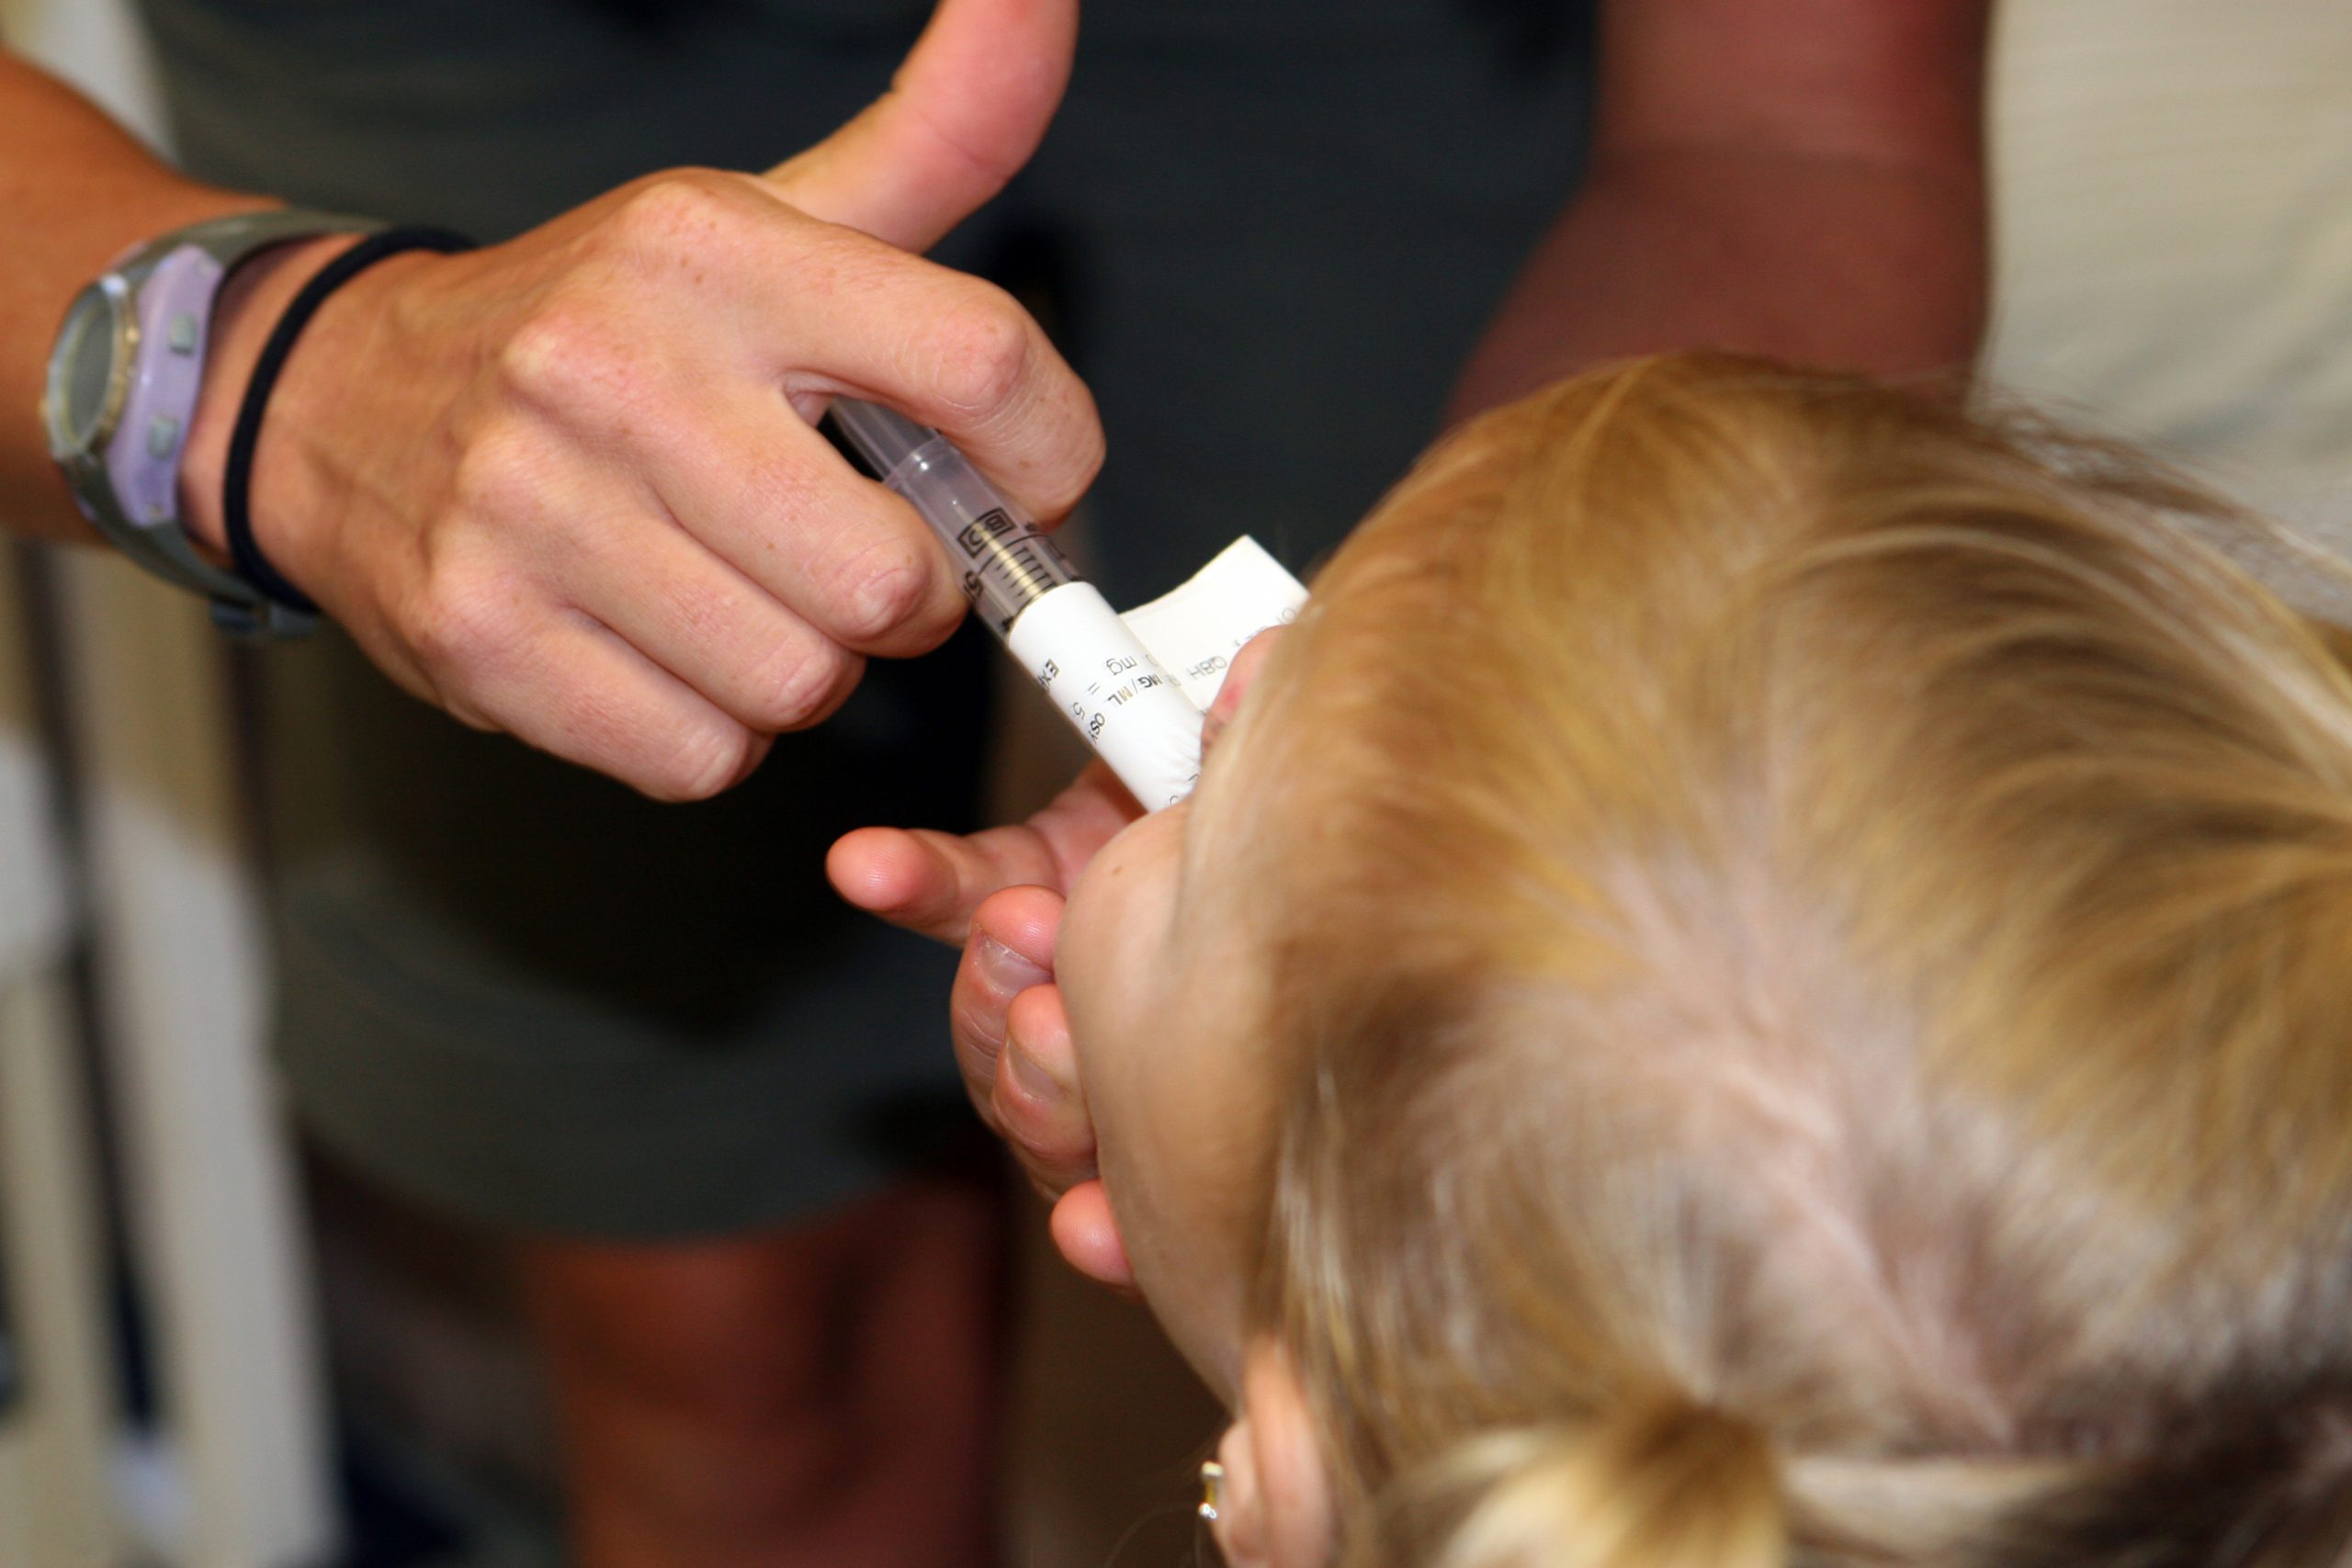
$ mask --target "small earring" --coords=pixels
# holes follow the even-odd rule
[[[1213,1522],[1218,1519],[1226,1471],[1222,1464],[1213,1460],[1202,1462],[1199,1472],[1203,1495],[1197,1508],[1198,1516],[1204,1521]]]

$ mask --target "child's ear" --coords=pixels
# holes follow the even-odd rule
[[[1327,1472],[1304,1395],[1287,1356],[1270,1339],[1260,1338],[1245,1353],[1240,1413],[1219,1444],[1219,1461],[1226,1469],[1213,1530],[1230,1568],[1323,1568],[1333,1546]]]

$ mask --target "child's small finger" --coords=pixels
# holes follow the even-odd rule
[[[1050,1198],[1097,1174],[1096,1153],[1091,1122],[1081,1107],[1073,1107],[1060,1086],[1028,1079],[1017,1050],[1009,1050],[996,1086],[993,1110],[1003,1136],[1040,1191]]]
[[[972,912],[970,929],[975,939],[987,939],[1040,969],[1051,971],[1060,919],[1067,900],[1061,893],[1046,886],[1025,885],[1001,888],[982,900]]]
[[[997,892],[1016,886],[1056,883],[1062,874],[1051,845],[1033,828],[1012,825],[964,837],[928,829],[865,829],[837,840],[827,857],[828,878],[845,900],[899,926],[945,942],[962,943],[977,908]]]
[[[1066,1008],[1057,986],[1041,986],[1015,997],[1007,1010],[1008,1038],[1035,1067],[1062,1088],[1068,1097],[1076,1098],[1079,1091],[1077,1068]]]
[[[1063,1258],[1080,1273],[1130,1296],[1136,1292],[1134,1272],[1102,1183],[1097,1179],[1072,1188],[1056,1202],[1050,1219],[1049,1230]]]
[[[968,910],[961,897],[962,885],[946,847],[954,841],[945,835],[890,828],[859,829],[835,841],[827,854],[826,875],[837,893],[852,905],[904,928],[941,941],[961,942]]]
[[[993,1106],[1000,1127],[1042,1188],[1055,1193],[1094,1175],[1094,1135],[1070,1045],[1067,1017],[1057,987],[1041,987],[1021,993],[1009,1009],[1006,1036],[994,1087]]]
[[[910,832],[897,828],[876,827],[856,829],[835,840],[827,853],[826,869],[829,882],[843,899],[858,908],[878,913],[898,909],[921,896],[935,867]]]
[[[1044,887],[1020,887],[995,894],[977,909],[949,997],[951,1035],[959,1068],[977,1110],[1001,1133],[1006,1131],[997,1118],[994,1093],[1009,1008],[1020,994],[1050,982],[1053,950],[1062,902],[1060,896]]]

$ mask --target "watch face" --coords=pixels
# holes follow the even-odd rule
[[[119,279],[110,275],[82,291],[70,309],[51,358],[43,411],[53,456],[62,459],[91,451],[100,443],[119,414],[126,394],[132,346],[127,293]]]

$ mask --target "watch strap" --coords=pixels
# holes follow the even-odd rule
[[[183,248],[195,247],[219,264],[224,274],[259,251],[285,243],[333,234],[373,232],[388,225],[375,219],[293,208],[276,208],[230,214],[192,223],[132,246],[110,268],[135,287],[166,258]]]
[[[110,291],[130,315],[132,335],[128,385],[120,412],[99,450],[58,455],[80,508],[104,536],[145,570],[207,597],[216,625],[240,635],[291,636],[311,629],[316,615],[274,601],[257,585],[206,558],[190,539],[178,514],[178,479],[186,439],[205,368],[212,310],[220,289],[236,265],[264,249],[322,235],[374,231],[384,226],[374,220],[279,208],[207,220],[161,235],[128,252],[96,287]]]

